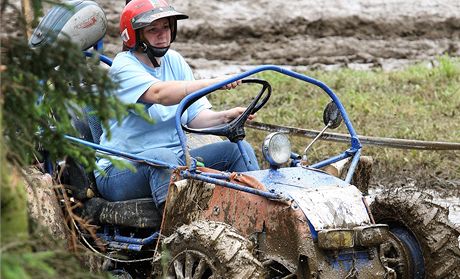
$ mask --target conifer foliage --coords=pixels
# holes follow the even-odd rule
[[[1,133],[0,163],[1,199],[1,249],[1,278],[94,278],[98,276],[81,269],[74,255],[66,251],[66,247],[31,225],[27,210],[27,196],[25,192],[25,182],[29,180],[24,169],[33,165],[42,166],[45,153],[53,165],[67,156],[73,157],[90,169],[94,166],[95,151],[65,139],[65,135],[79,137],[77,130],[72,124],[72,117],[83,117],[82,108],[91,107],[92,111],[101,121],[103,126],[107,127],[109,118],[120,119],[129,108],[143,115],[143,106],[125,106],[112,94],[117,85],[107,76],[107,68],[100,65],[97,52],[90,58],[86,58],[81,50],[68,40],[62,40],[57,43],[34,49],[30,48],[25,34],[28,27],[17,1],[2,0],[0,5],[2,30],[1,41],[0,129]],[[31,0],[35,19],[41,10],[42,0]],[[32,24],[37,25],[36,19]]]

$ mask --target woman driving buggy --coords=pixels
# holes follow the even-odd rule
[[[154,120],[154,124],[145,121],[142,117],[131,111],[119,122],[113,120],[109,123],[111,138],[107,139],[107,130],[101,135],[101,145],[155,160],[177,165],[184,165],[182,151],[175,125],[175,116],[177,105],[185,96],[197,90],[222,81],[222,78],[195,80],[189,66],[179,53],[170,49],[170,44],[175,40],[178,20],[187,19],[187,15],[178,12],[164,0],[133,0],[126,5],[122,12],[120,20],[120,31],[124,46],[127,51],[120,52],[115,58],[109,72],[110,76],[121,85],[115,94],[124,103],[140,103],[144,105],[146,113]],[[117,169],[108,159],[102,158],[97,161],[98,168],[104,170],[105,174],[96,172],[97,189],[106,200],[117,201],[148,197],[152,197],[157,208],[162,208],[166,198],[171,174],[170,170],[157,168],[141,163],[131,163],[137,172],[126,169]],[[191,157],[200,157],[206,166],[223,171],[247,171],[259,169],[253,148],[245,141],[244,146],[252,164],[247,167],[236,144],[226,140],[190,150]],[[246,108],[238,107],[223,111],[213,111],[207,99],[203,97],[189,107],[182,118],[182,122],[193,128],[201,128],[214,126],[228,122],[239,116]],[[225,85],[222,89],[232,89],[239,85],[241,80]],[[249,119],[254,119],[252,114]]]

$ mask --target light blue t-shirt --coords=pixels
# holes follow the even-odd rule
[[[181,148],[179,138],[175,126],[175,118],[176,110],[178,105],[168,106],[157,104],[145,104],[145,110],[155,123],[151,124],[132,111],[119,123],[115,120],[111,120],[109,124],[111,132],[111,137],[110,142],[106,136],[106,131],[102,132],[100,145],[128,153],[137,154],[146,150],[158,148],[169,148],[179,155],[181,154]],[[109,72],[111,78],[118,81],[120,86],[116,93],[117,97],[124,103],[140,103],[139,97],[153,84],[160,81],[177,80],[194,80],[193,74],[189,66],[181,55],[173,50],[169,50],[162,59],[160,67],[154,68],[148,66],[136,58],[132,52],[128,51],[119,53],[115,58]],[[212,107],[206,98],[201,98],[187,109],[182,118],[182,123],[189,123],[203,110]],[[104,169],[111,164],[108,159],[102,158],[97,163],[98,167]]]

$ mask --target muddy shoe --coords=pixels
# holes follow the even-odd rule
[[[98,220],[100,215],[102,211],[103,206],[108,203],[104,199],[95,197],[90,199],[84,203],[83,214],[85,216],[90,218],[94,220]]]
[[[92,198],[95,194],[90,180],[87,173],[81,165],[71,157],[67,157],[64,164],[62,166],[62,171],[60,181],[64,186],[67,191],[70,192],[71,196],[80,201],[84,201]]]

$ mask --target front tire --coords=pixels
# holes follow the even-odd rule
[[[250,242],[239,234],[230,226],[224,223],[208,221],[198,221],[188,225],[183,225],[172,235],[164,240],[162,248],[162,254],[163,262],[168,263],[163,268],[168,278],[262,278],[263,274],[263,265],[252,255],[250,247]]]
[[[381,258],[388,266],[396,271],[398,278],[460,278],[460,253],[459,240],[460,230],[448,221],[448,210],[434,203],[431,195],[412,189],[389,189],[379,194],[371,205],[371,209],[376,223],[384,223],[389,225],[391,234],[390,240],[381,246]]]

